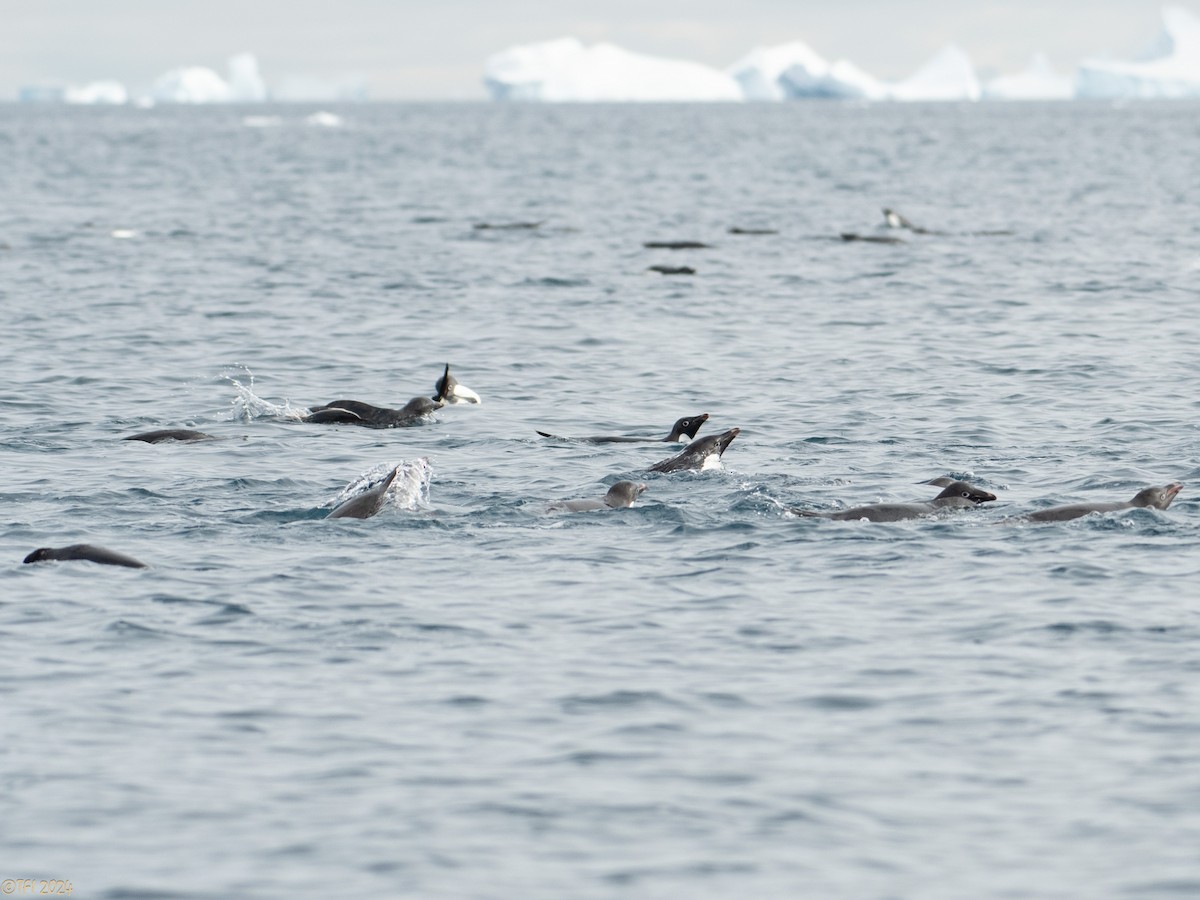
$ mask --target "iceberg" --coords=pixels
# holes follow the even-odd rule
[[[485,63],[484,77],[485,85],[495,100],[540,100],[544,83],[553,71],[567,69],[574,59],[585,51],[583,44],[577,39],[569,37],[537,44],[512,47],[488,58]]]
[[[778,77],[786,97],[914,101],[979,100],[982,91],[970,60],[965,53],[954,45],[948,45],[907,79],[893,83],[880,81],[848,60],[841,60],[824,68],[803,63],[793,64]]]
[[[979,100],[982,94],[982,90],[969,57],[957,45],[950,44],[945,47],[907,79],[888,86],[888,98],[903,101],[936,101]]]
[[[156,80],[151,91],[151,99],[160,102],[195,104],[237,102],[261,102],[267,98],[266,87],[259,73],[257,60],[252,54],[244,53],[233,57],[228,61],[229,81],[224,80],[214,70],[204,67],[181,67],[168,71]]]
[[[1075,85],[1076,96],[1090,98],[1175,98],[1200,96],[1200,19],[1181,7],[1167,7],[1162,12],[1162,27],[1156,41],[1141,60],[1133,62],[1098,60],[1086,60],[1079,65]]]
[[[51,84],[36,84],[21,86],[18,91],[18,103],[58,103],[64,101],[67,89],[59,85]]]
[[[1071,78],[1055,71],[1046,56],[1038,52],[1032,58],[1026,69],[1018,74],[993,78],[983,85],[983,96],[987,99],[1010,100],[1055,100],[1070,99],[1074,93],[1074,86]]]
[[[788,98],[858,99],[881,100],[889,98],[887,85],[867,73],[848,60],[840,60],[823,70],[811,70],[803,64],[792,65],[779,76],[779,84]]]
[[[251,53],[242,53],[229,58],[227,65],[229,76],[229,101],[234,102],[264,102],[267,98],[266,86],[259,72],[257,59]]]
[[[89,83],[83,86],[72,86],[65,89],[62,99],[69,104],[91,105],[102,104],[122,105],[128,102],[128,94],[124,85],[119,82],[111,80],[106,80]]]
[[[569,37],[537,44],[515,46],[489,57],[485,64],[484,82],[493,99],[560,102],[677,101],[734,101],[743,99],[743,93],[736,80],[725,72],[698,63],[660,58],[630,52],[611,44],[601,43],[586,48],[578,39]]]
[[[181,67],[169,71],[158,78],[153,85],[151,92],[152,99],[158,102],[183,103],[202,103],[227,102],[229,98],[229,86],[215,71],[204,67]]]
[[[823,74],[829,70],[828,63],[804,43],[796,41],[772,47],[757,47],[725,71],[739,84],[745,98],[749,100],[780,100],[788,96],[786,89],[780,82],[780,78],[786,70],[796,67],[815,75]]]

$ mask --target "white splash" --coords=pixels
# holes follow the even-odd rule
[[[426,456],[411,461],[399,460],[378,464],[365,472],[352,481],[335,497],[322,505],[329,507],[334,507],[367,490],[387,477],[394,468],[399,470],[395,479],[387,491],[386,502],[390,506],[409,511],[430,507],[429,492],[432,474],[432,465]]]
[[[335,128],[343,125],[343,121],[342,117],[327,111],[318,111],[306,117],[305,122],[307,125],[314,126]]]
[[[271,418],[300,421],[312,413],[308,408],[292,406],[286,397],[282,406],[267,401],[257,396],[252,389],[253,383],[253,374],[245,369],[250,383],[248,387],[229,374],[223,376],[234,388],[238,395],[231,401],[235,418],[248,422],[256,418]]]

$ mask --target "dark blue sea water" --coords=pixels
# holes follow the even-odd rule
[[[338,109],[339,127],[308,125],[304,108],[151,110],[0,107],[0,500],[0,878],[69,879],[79,897],[809,898],[1156,898],[1200,895],[1200,226],[1195,105],[649,106],[644,107],[362,106]],[[444,408],[422,427],[383,430],[301,424],[289,412],[342,397],[395,406],[432,388],[446,361],[484,403]],[[535,434],[664,433],[676,417],[709,412],[702,434],[742,428],[716,472],[646,474],[671,446],[554,443]],[[923,479],[964,475],[1001,499],[959,515],[890,525],[801,519],[786,511],[932,497]],[[425,457],[432,477],[371,520],[323,520],[335,496],[365,474]],[[1169,511],[1136,510],[1047,525],[1013,524],[1014,515],[1057,502],[1121,499],[1170,480],[1186,485]],[[87,541],[138,557],[148,570],[20,561],[32,549]],[[549,500],[597,496],[621,477],[650,485],[633,509],[547,517]],[[839,231],[875,234],[884,205],[937,232],[893,245],[840,241]],[[138,431],[196,427],[224,440],[154,445],[119,440]],[[644,250],[653,240],[702,240],[708,250]],[[539,229],[479,230],[473,224],[542,221]],[[656,264],[693,266],[693,277],[647,273]],[[778,235],[729,235],[729,226],[778,229]]]

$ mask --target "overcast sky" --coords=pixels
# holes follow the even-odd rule
[[[365,75],[373,99],[483,99],[482,64],[488,55],[512,45],[574,35],[588,42],[606,40],[633,51],[727,66],[755,46],[802,40],[827,59],[847,58],[880,78],[907,76],[946,42],[958,42],[982,72],[1011,72],[1023,68],[1034,51],[1045,51],[1059,70],[1069,73],[1080,59],[1091,56],[1131,58],[1149,46],[1159,28],[1161,0],[742,0],[736,3],[713,0],[513,0],[135,0],[0,0],[0,99],[12,99],[21,85],[117,79],[138,94],[164,72],[180,65],[205,65],[225,75],[226,58],[243,50],[255,53],[268,86],[288,76],[338,77],[353,74]],[[1200,1],[1182,5],[1200,14]]]

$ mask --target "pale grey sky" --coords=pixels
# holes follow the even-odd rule
[[[485,57],[508,46],[573,35],[587,41],[607,40],[633,51],[727,66],[754,46],[802,40],[827,59],[846,57],[880,78],[905,77],[948,41],[958,42],[982,71],[1019,71],[1035,51],[1045,51],[1059,70],[1069,73],[1080,59],[1091,56],[1132,57],[1148,46],[1159,30],[1161,0],[796,0],[742,0],[736,4],[711,0],[514,0],[508,3],[477,0],[0,0],[0,99],[12,99],[21,85],[118,79],[134,93],[144,90],[164,71],[182,65],[205,65],[224,74],[226,58],[243,50],[255,53],[268,86],[298,74],[329,79],[355,72],[366,77],[373,99],[477,99],[486,96],[480,80]],[[1200,14],[1200,2],[1183,6]]]

